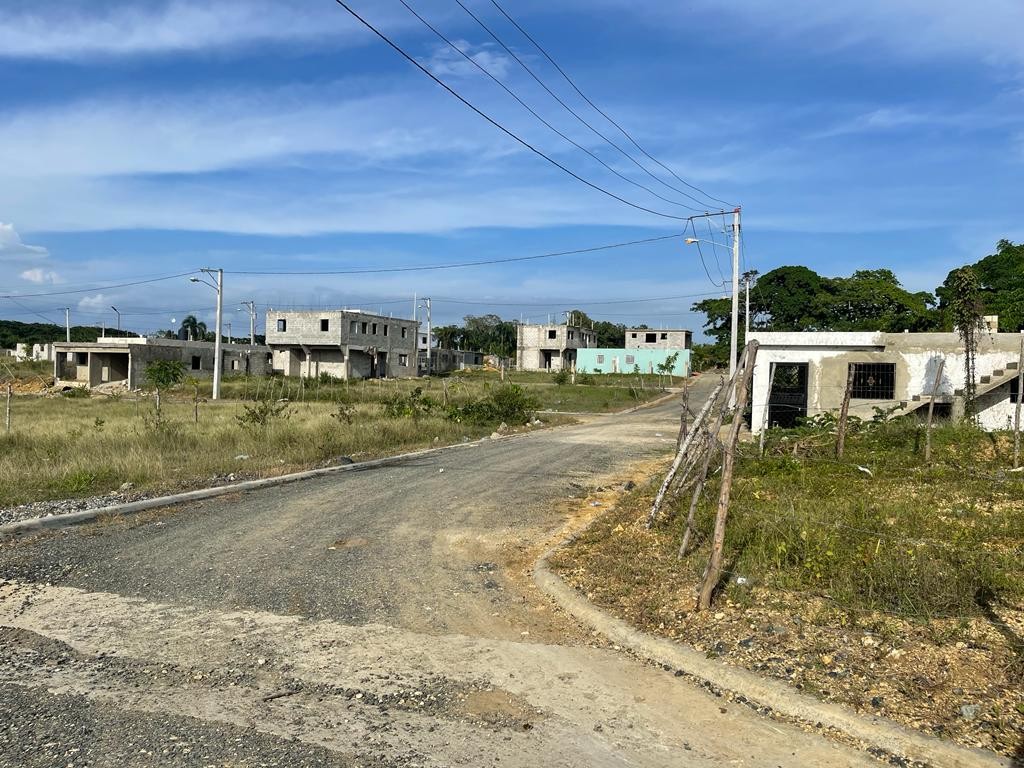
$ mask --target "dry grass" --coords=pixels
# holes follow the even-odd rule
[[[162,424],[154,423],[152,399],[60,398],[18,397],[15,401],[12,434],[0,434],[0,508],[36,500],[90,496],[114,490],[127,481],[140,489],[177,488],[207,481],[214,476],[238,472],[246,476],[267,476],[314,466],[339,456],[363,459],[490,434],[494,425],[458,424],[435,415],[421,418],[385,418],[376,404],[356,405],[349,424],[338,412],[338,405],[319,401],[290,405],[285,417],[273,419],[264,427],[243,427],[237,420],[246,404],[229,401],[200,403],[199,424],[193,422],[193,402],[164,397]]]

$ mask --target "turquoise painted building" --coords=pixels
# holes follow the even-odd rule
[[[605,373],[633,373],[638,365],[642,373],[657,373],[657,366],[664,363],[670,356],[677,355],[671,374],[675,376],[685,377],[690,375],[691,352],[685,349],[636,349],[614,348],[578,348],[576,352],[576,372]]]

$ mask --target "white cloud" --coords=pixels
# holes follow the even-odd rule
[[[32,3],[19,12],[16,1],[5,2],[0,14],[0,57],[63,59],[102,55],[130,55],[222,49],[238,45],[281,41],[318,40],[337,45],[347,43],[366,33],[335,3],[275,2],[268,0],[218,0],[214,2],[195,0],[174,0],[148,3],[120,2],[104,7],[92,2]]]
[[[99,293],[94,295],[83,297],[78,304],[79,309],[86,310],[106,309],[109,303],[107,295]]]
[[[433,91],[395,92],[369,96],[351,96],[357,86],[341,84],[317,89],[295,88],[264,92],[193,93],[186,96],[82,102],[42,109],[27,109],[0,119],[0,170],[8,176],[94,176],[154,173],[196,173],[271,162],[307,154],[339,153],[360,164],[419,157],[442,151],[479,155],[506,143],[496,139],[493,130],[462,111],[461,107]],[[416,119],[415,114],[430,115],[431,120]]]
[[[43,247],[24,244],[19,235],[12,224],[0,222],[0,259],[9,259],[30,257],[35,258],[44,257],[48,255],[47,249]]]
[[[481,71],[457,51],[445,44],[440,44],[429,58],[419,60],[422,64],[439,77],[453,76],[460,77],[475,76],[486,77]],[[464,52],[477,64],[499,80],[503,80],[508,73],[513,60],[499,51],[494,44],[487,43],[475,46],[467,41],[457,39],[452,41],[454,45]]]
[[[20,277],[26,281],[38,284],[54,284],[60,281],[58,273],[52,270],[47,270],[40,268],[31,268],[20,273]]]

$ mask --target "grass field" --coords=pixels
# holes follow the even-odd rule
[[[431,398],[443,401],[446,390],[450,399],[463,399],[481,396],[502,384],[498,372],[473,371],[450,375],[407,379],[341,381],[276,377],[268,378],[226,377],[222,383],[222,397],[247,400],[284,397],[299,401],[342,401],[352,403],[378,403],[395,395],[405,395],[418,388]],[[645,402],[664,394],[656,376],[617,375],[593,376],[593,384],[554,384],[552,375],[538,372],[512,373],[506,377],[506,382],[518,385],[538,401],[542,410],[570,412],[612,412]],[[210,397],[213,383],[205,380],[199,383],[201,396]],[[677,386],[681,383],[677,377],[674,382]]]
[[[509,390],[496,373],[474,372],[461,375],[410,380],[310,381],[280,377],[228,377],[223,380],[221,402],[209,401],[212,385],[209,379],[186,383],[162,396],[162,420],[156,421],[153,395],[75,397],[22,395],[14,398],[11,434],[0,434],[0,508],[33,501],[90,496],[110,492],[128,481],[141,490],[198,485],[220,475],[264,476],[307,468],[341,456],[362,459],[487,435],[507,419],[511,428],[521,428],[525,418],[474,412],[474,418],[453,419],[444,406],[473,406]],[[556,385],[549,374],[528,373],[509,376],[529,403],[528,411],[607,412],[629,407],[664,394],[654,377],[617,376],[598,379],[596,384]],[[49,364],[24,363],[0,369],[23,384],[43,383]],[[271,403],[280,403],[283,413],[265,418],[266,424],[240,422],[251,409],[272,411]],[[197,387],[199,418],[195,423]]]
[[[556,559],[555,566],[592,599],[647,630],[689,643],[710,654],[789,681],[800,689],[1010,755],[1024,726],[1024,473],[1011,471],[1012,439],[1006,434],[986,434],[970,427],[944,426],[935,430],[932,464],[923,461],[923,429],[908,419],[868,427],[848,439],[844,459],[834,458],[835,436],[826,430],[773,431],[763,458],[754,444],[741,444],[726,531],[723,587],[711,612],[694,612],[695,592],[706,563],[719,487],[716,475],[697,508],[698,547],[683,558],[677,557],[690,496],[682,493],[669,518],[649,531],[644,524],[658,478],[597,522]]]

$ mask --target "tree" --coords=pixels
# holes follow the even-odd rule
[[[596,346],[600,348],[620,348],[624,346],[626,326],[624,324],[592,319],[586,312],[575,308],[570,314],[575,324],[584,328],[592,328],[596,337]]]
[[[977,347],[977,332],[982,326],[981,284],[971,267],[962,267],[952,272],[947,278],[948,288],[947,296],[949,315],[964,345],[965,359],[965,415],[974,415],[976,389],[975,362]]]
[[[147,380],[155,389],[155,399],[156,419],[159,424],[161,417],[161,391],[178,385],[184,380],[186,373],[185,363],[177,360],[154,360],[147,365],[145,371]]]
[[[1003,239],[998,242],[995,253],[987,256],[970,266],[978,281],[979,295],[982,314],[999,316],[999,329],[1012,332],[1024,328],[1024,243],[1019,244]],[[939,308],[943,315],[945,327],[949,328],[954,325],[950,310],[954,287],[952,281],[957,270],[952,270],[943,284],[936,290],[939,300]]]
[[[442,326],[432,329],[435,336],[439,347],[445,349],[456,349],[461,348],[463,333],[463,329],[456,325],[450,325],[446,326]]]
[[[498,315],[490,314],[481,316],[465,316],[462,341],[464,348],[478,350],[487,354],[493,354],[505,357],[510,357],[515,353],[517,333],[517,328],[514,322],[502,320]]]
[[[181,324],[181,332],[193,340],[205,340],[207,336],[207,327],[205,323],[198,320],[195,316],[190,314],[185,317]]]

